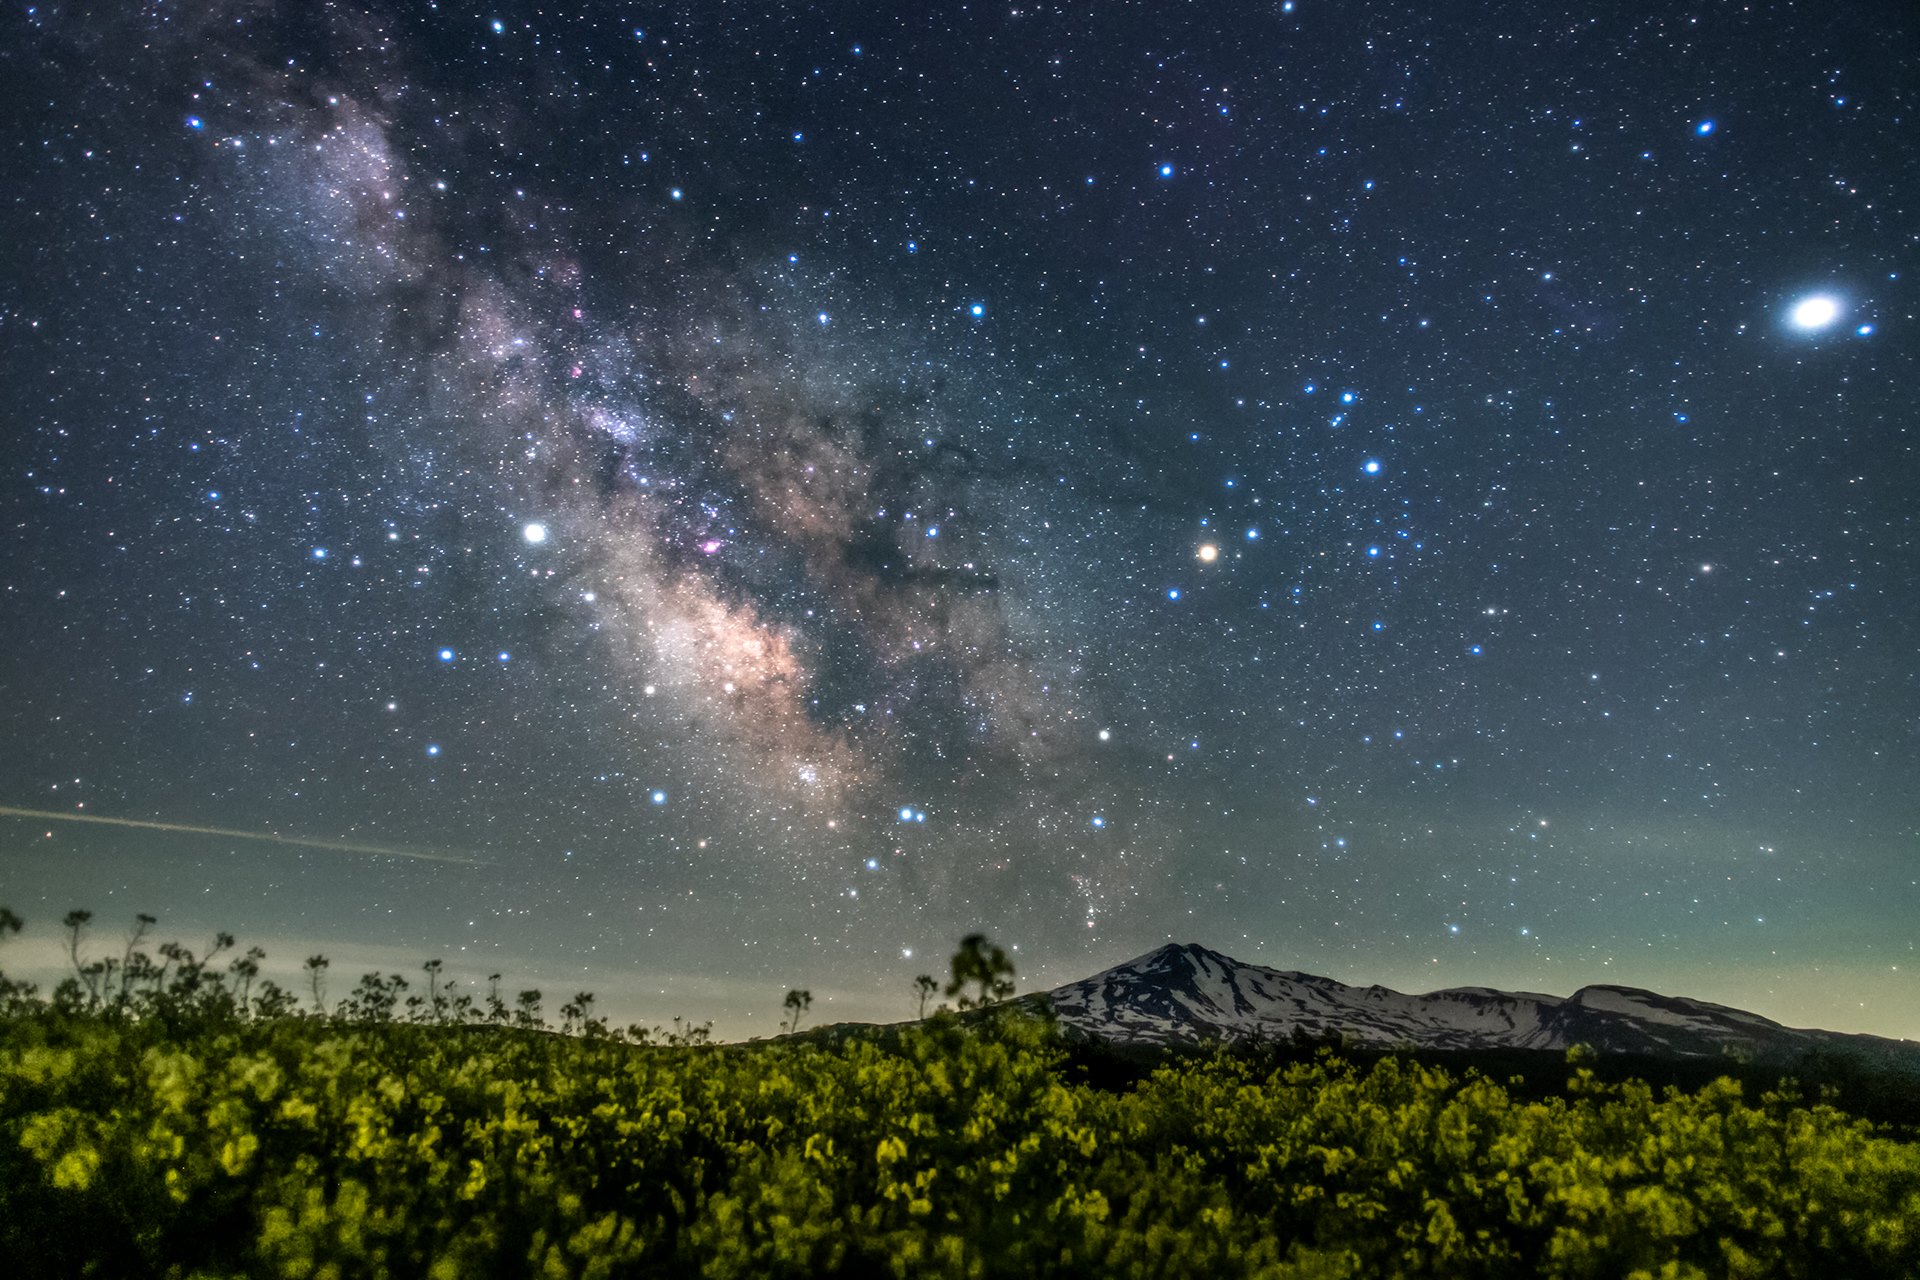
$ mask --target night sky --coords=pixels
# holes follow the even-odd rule
[[[1291,3],[339,5],[13,3],[0,18],[0,898],[30,921],[0,961],[55,974],[58,916],[90,906],[104,946],[141,910],[189,945],[227,928],[285,972],[325,951],[337,996],[365,968],[447,967],[564,997],[588,988],[617,1020],[711,1019],[726,1037],[771,1033],[788,986],[815,993],[814,1020],[901,1018],[965,931],[1015,945],[1023,991],[1079,978],[1173,938],[1267,965],[1416,990],[1474,983],[1554,993],[1612,981],[1732,1003],[1792,1023],[1920,1037],[1920,341],[1920,49],[1910,6]]]

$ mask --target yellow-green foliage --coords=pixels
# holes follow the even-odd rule
[[[0,1249],[14,1274],[463,1277],[778,1276],[1424,1277],[1851,1277],[1920,1275],[1920,1150],[1834,1111],[1768,1095],[1750,1102],[1733,1082],[1659,1097],[1644,1084],[1603,1085],[1579,1071],[1566,1097],[1522,1102],[1497,1083],[1390,1058],[1365,1071],[1328,1058],[1265,1075],[1229,1057],[1169,1067],[1124,1094],[1068,1084],[1045,1026],[1012,1015],[972,1031],[944,1018],[888,1041],[733,1048],[631,1045],[522,1031],[277,1019],[185,1033],[103,1019],[26,1016],[0,1020]]]

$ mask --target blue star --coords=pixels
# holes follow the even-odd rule
[[[1175,173],[1175,167],[1170,163],[1164,163],[1159,167],[1158,174],[1163,179],[1169,179],[1173,177]]]
[[[1373,475],[1379,474],[1381,470],[1381,463],[1376,459],[1368,459],[1363,464],[1362,469],[1366,474]]]
[[[1371,545],[1366,548],[1366,555],[1370,558],[1378,558],[1381,554],[1381,548],[1377,545]]]
[[[1697,136],[1708,136],[1715,132],[1717,125],[1713,119],[1704,119],[1697,123],[1694,130]]]
[[[662,790],[656,790],[651,793],[650,797],[651,803],[657,806],[664,805],[667,800],[667,794]]]
[[[438,658],[443,663],[451,663],[455,660],[456,654],[454,649],[450,648],[443,648],[438,651]]]
[[[1169,600],[1177,602],[1181,597],[1181,591],[1177,588],[1169,588],[1166,593]]]
[[[315,547],[312,551],[312,558],[316,560],[323,560],[327,558],[328,552],[326,548],[322,547]]]
[[[1106,824],[1104,816],[1096,814],[1090,819],[1090,825],[1096,829],[1103,829]]]
[[[425,749],[425,754],[431,757],[437,757],[441,752],[441,748],[439,744],[428,744]]]
[[[981,303],[974,303],[969,308],[969,314],[975,318],[980,318],[984,316],[985,312],[985,306]]]

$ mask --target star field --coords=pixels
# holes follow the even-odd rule
[[[770,1032],[787,986],[809,986],[829,1019],[906,1017],[910,981],[976,928],[1016,946],[1023,990],[1069,980],[1176,938],[1272,966],[1415,990],[1468,983],[1560,992],[1606,980],[1719,1000],[1795,1023],[1920,1037],[1920,660],[1915,428],[1916,27],[1903,6],[1793,10],[1100,3],[1093,6],[856,5],[19,7],[1,18],[0,375],[8,445],[0,501],[1,805],[49,816],[0,818],[0,896],[33,923],[20,952],[58,965],[51,924],[71,906],[261,943],[283,968],[326,949],[340,974],[443,956],[460,976],[595,991],[618,1019],[714,1018],[723,1036]],[[63,822],[79,814],[316,842]]]

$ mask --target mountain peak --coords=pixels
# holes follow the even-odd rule
[[[1183,960],[1206,962],[1224,966],[1238,966],[1238,962],[1197,942],[1169,942],[1124,964],[1120,968],[1141,967]]]

